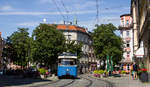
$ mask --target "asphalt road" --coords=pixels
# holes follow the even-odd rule
[[[90,75],[88,74],[84,74],[82,75],[78,75],[80,76],[76,79],[59,79],[54,81],[50,80],[44,80],[36,79],[24,78],[26,79],[22,78],[24,79],[20,78],[11,78],[13,77],[5,78],[3,76],[3,80],[1,77],[0,86],[1,87],[112,87],[111,83],[108,82],[100,79],[94,78]]]
[[[40,87],[112,87],[109,83],[99,79],[93,78],[87,74],[85,75],[78,76],[80,77],[76,79],[61,79],[56,82],[42,85],[37,86]]]

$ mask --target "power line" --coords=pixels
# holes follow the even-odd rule
[[[63,1],[64,0],[60,0],[67,14],[68,12],[69,14],[69,11],[66,7]]]
[[[63,18],[65,21],[65,17],[62,13],[55,0],[52,0],[56,7],[59,13]]]
[[[61,0],[60,0],[62,5],[65,10],[67,14],[67,21],[69,21],[69,16],[68,18],[69,11],[66,7],[63,1]]]
[[[99,21],[99,2],[100,1],[96,0],[96,22],[98,25]]]
[[[71,10],[68,9],[63,1],[64,0],[60,0],[60,2],[62,5],[64,9],[67,14],[67,20],[69,23],[69,13],[71,13]],[[75,11],[73,14],[72,12],[72,16],[74,16],[75,20],[74,18],[74,22],[76,20],[77,21],[76,17],[77,19],[77,15]]]

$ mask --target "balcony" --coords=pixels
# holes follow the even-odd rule
[[[126,37],[125,40],[127,42],[128,42],[132,39],[130,37]]]
[[[131,63],[133,61],[129,58],[127,58],[126,57],[125,62]]]
[[[130,25],[126,25],[122,26],[124,25],[119,25],[118,29],[120,30],[125,29],[129,29],[133,27],[133,24],[128,24]]]
[[[132,48],[129,47],[125,48],[126,53],[127,52],[130,52],[132,50],[130,49]]]

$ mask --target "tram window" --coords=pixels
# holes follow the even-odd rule
[[[64,65],[75,65],[75,61],[61,61],[61,64]]]
[[[62,65],[70,65],[69,62],[70,61],[62,61],[62,63],[61,61]]]
[[[76,65],[77,64],[77,60],[73,59],[60,59],[58,62],[59,65]]]

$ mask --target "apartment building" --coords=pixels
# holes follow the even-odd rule
[[[1,36],[1,31],[0,33],[0,70],[2,70],[3,66],[3,64],[2,53],[4,45],[4,44],[3,40]]]
[[[142,43],[143,43],[144,51],[143,61],[140,62],[144,62],[145,65],[148,70],[149,74],[150,72],[150,34],[149,36],[150,32],[150,0],[131,0],[131,13],[133,17],[133,22],[134,38],[134,53],[136,53],[139,49],[140,48]],[[150,74],[149,76],[149,82],[150,80]]]
[[[132,16],[131,18],[130,14],[124,14],[120,16],[120,23],[119,30],[120,28],[121,37],[124,42],[124,47],[123,60],[122,58],[121,63],[122,69],[126,71],[127,72],[129,72],[131,69],[132,64],[133,60],[133,39],[132,41],[133,37],[132,24]]]

